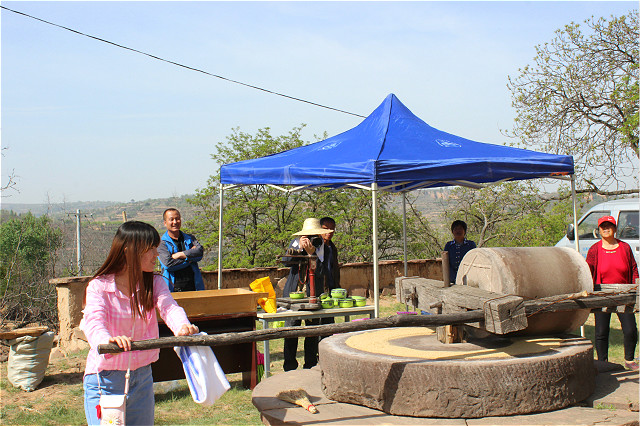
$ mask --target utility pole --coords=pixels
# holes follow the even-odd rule
[[[77,241],[76,239],[77,245],[77,276],[81,276],[82,272],[81,259],[81,220],[80,209],[77,209],[76,213],[77,221],[76,225]]]
[[[73,213],[68,213],[68,215],[74,215],[76,218],[76,238],[77,254],[76,258],[77,268],[77,276],[82,276],[82,265],[81,261],[82,257],[81,248],[81,214],[80,209],[77,209],[75,214]]]

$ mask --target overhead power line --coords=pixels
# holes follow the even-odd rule
[[[228,78],[218,75],[196,68],[192,67],[173,61],[169,60],[132,48],[75,30],[71,28],[58,24],[0,5],[0,8],[59,28],[102,42],[127,50],[164,62],[180,67],[201,73],[206,75],[251,88],[275,95],[323,108],[359,117],[366,118],[365,116],[336,108],[277,92],[253,85]]]

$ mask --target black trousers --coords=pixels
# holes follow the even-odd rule
[[[303,369],[309,369],[318,364],[318,344],[320,339],[316,336],[312,337],[304,337],[304,360]],[[296,370],[299,364],[298,363],[296,357],[298,342],[298,338],[284,338],[284,362],[283,367],[284,371]],[[306,326],[334,323],[335,321],[333,317],[328,318],[314,319],[304,320]],[[285,320],[285,326],[299,326],[302,324],[302,320]]]
[[[594,312],[595,322],[595,347],[598,360],[603,361],[608,361],[608,351],[611,313],[599,312]],[[632,361],[634,358],[636,346],[638,342],[638,331],[634,313],[617,313],[623,333],[624,357],[626,361]]]

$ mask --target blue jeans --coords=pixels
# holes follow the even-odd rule
[[[126,411],[126,425],[154,425],[154,404],[153,381],[151,365],[131,371]],[[96,407],[99,403],[100,398],[97,374],[89,374],[83,378],[85,415],[89,426],[99,425],[100,421],[97,417]],[[126,371],[112,370],[100,371],[100,388],[103,394],[124,394],[124,389]]]

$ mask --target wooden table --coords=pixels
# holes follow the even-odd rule
[[[350,317],[356,315],[369,315],[369,318],[374,318],[375,314],[375,306],[365,306],[363,307],[339,308],[323,309],[311,311],[296,311],[288,310],[283,312],[271,313],[258,313],[257,317],[261,322],[264,329],[269,328],[269,324],[276,321],[313,319],[317,318],[336,317],[344,317],[346,323],[350,321]],[[264,371],[265,377],[270,377],[270,363],[269,340],[263,341],[264,349]]]
[[[211,347],[221,367],[225,374],[242,372],[242,381],[245,388],[253,389],[257,383],[257,365],[256,346],[255,342],[230,345]],[[223,314],[207,316],[189,317],[190,322],[209,335],[224,333],[250,331],[255,330],[256,318],[256,312],[245,312],[241,313]],[[184,371],[180,360],[173,348],[162,348],[157,362],[152,363],[152,371],[154,382],[183,379],[185,378]],[[159,321],[159,337],[165,337],[174,336],[166,324]]]

